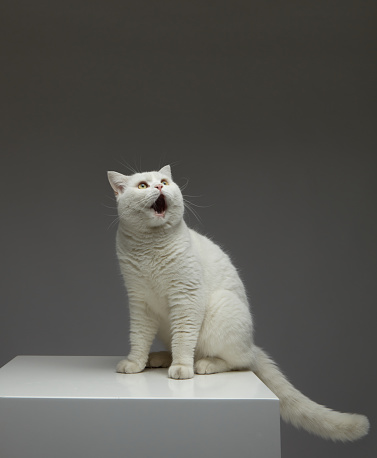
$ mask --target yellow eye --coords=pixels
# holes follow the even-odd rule
[[[149,187],[145,182],[143,182],[139,184],[138,187],[140,189],[145,189]]]
[[[162,182],[161,183],[164,185],[169,185],[168,181],[164,179],[160,181]]]

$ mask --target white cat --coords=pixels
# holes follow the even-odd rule
[[[127,358],[118,363],[117,371],[123,373],[135,373],[143,371],[145,367],[169,367],[168,374],[170,378],[181,379],[193,378],[194,374],[207,374],[235,370],[252,370],[279,398],[282,418],[296,426],[325,438],[344,441],[357,439],[367,434],[370,423],[365,416],[335,412],[310,400],[292,386],[265,352],[253,344],[252,319],[244,287],[235,268],[226,254],[212,241],[187,227],[184,220],[184,202],[180,189],[172,179],[170,165],[158,171],[142,173],[126,176],[116,172],[108,172],[108,177],[117,199],[119,222],[116,243],[118,257],[128,293],[130,312],[130,332],[131,350]],[[156,333],[170,351],[148,354]]]

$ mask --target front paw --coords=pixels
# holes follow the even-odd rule
[[[193,378],[194,374],[194,371],[192,366],[183,365],[179,364],[174,365],[170,366],[168,373],[168,377],[175,379],[188,379]]]
[[[129,374],[142,372],[144,370],[145,366],[137,362],[131,361],[127,359],[124,359],[117,364],[116,371],[120,373],[125,373]]]

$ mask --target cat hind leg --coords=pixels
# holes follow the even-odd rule
[[[251,369],[253,360],[252,343],[252,320],[247,301],[240,296],[229,290],[219,290],[213,293],[209,302],[206,315],[202,326],[200,332],[196,349],[196,357],[195,372],[198,374],[206,374],[231,371],[236,370],[247,370]]]
[[[129,374],[138,373],[143,371],[145,366],[139,362],[128,360],[130,359],[124,359],[118,363],[116,368],[116,372],[121,373]]]
[[[172,356],[170,352],[168,351],[162,351],[158,352],[151,352],[149,355],[148,361],[146,365],[147,368],[167,368],[171,365],[172,361]]]
[[[231,367],[225,360],[217,357],[205,357],[198,360],[195,364],[195,373],[200,375],[217,373],[230,371]]]

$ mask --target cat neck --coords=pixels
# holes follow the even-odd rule
[[[124,222],[121,221],[118,227],[118,239],[122,246],[126,246],[128,248],[146,246],[157,246],[161,247],[165,245],[168,245],[179,238],[185,238],[189,236],[189,230],[183,218],[179,223],[172,226],[165,225],[158,227],[154,227],[139,229],[128,225]]]

